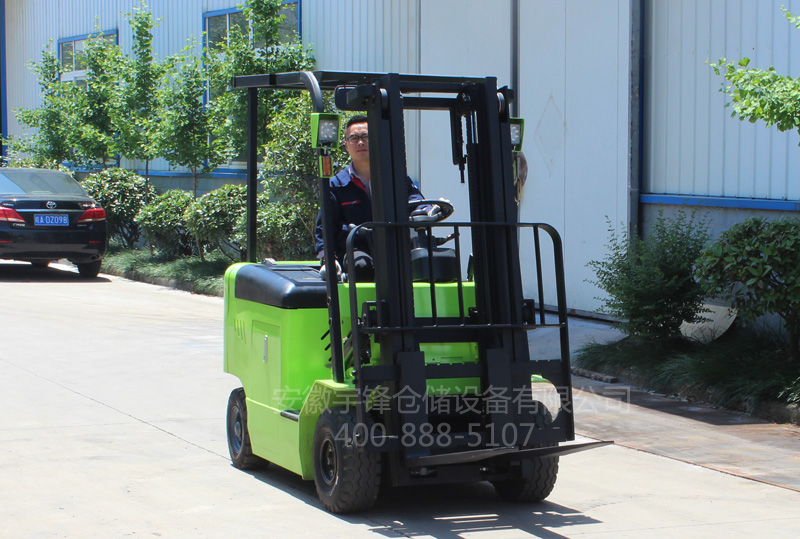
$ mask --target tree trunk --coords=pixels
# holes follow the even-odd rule
[[[148,189],[148,193],[149,191],[150,186],[151,187],[149,175],[149,159],[145,159],[145,184]],[[151,202],[148,199],[147,203]]]
[[[204,255],[203,249],[201,243],[197,237],[195,237],[195,243],[197,247],[199,256],[200,256],[201,260],[201,261],[205,262],[206,261]]]
[[[195,198],[197,198],[198,178],[197,171],[196,167],[190,167],[191,173],[192,171],[193,181],[193,194]]]

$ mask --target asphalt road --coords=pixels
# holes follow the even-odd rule
[[[621,444],[563,457],[557,486],[548,501],[533,506],[502,503],[488,484],[399,489],[384,493],[375,510],[360,515],[341,517],[324,512],[311,484],[275,467],[251,475],[231,467],[227,453],[224,416],[228,394],[239,382],[222,371],[222,300],[106,276],[86,282],[65,265],[38,271],[26,264],[0,263],[0,537],[234,537],[375,538],[397,537],[474,538],[580,537],[800,537],[800,491],[772,476],[767,480],[705,462],[686,448],[697,447],[717,424],[681,417],[694,428],[677,423],[679,416],[647,408],[599,388],[576,392],[579,432],[593,436],[609,433]],[[743,453],[759,447],[761,459],[777,468],[800,461],[796,431],[787,430],[782,443],[744,446]],[[739,438],[728,436],[725,449],[734,461]],[[669,441],[670,451],[657,454],[658,440]],[[747,455],[739,455],[747,472]]]

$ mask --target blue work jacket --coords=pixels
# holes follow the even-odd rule
[[[371,197],[362,182],[353,172],[352,165],[350,165],[330,179],[330,189],[332,216],[335,233],[336,256],[342,262],[346,251],[346,242],[350,224],[357,225],[373,221],[372,214]],[[315,234],[317,257],[321,259],[324,255],[321,210],[317,218]],[[407,183],[408,201],[422,200],[423,196],[418,188],[409,177],[406,177]],[[358,250],[369,252],[366,240],[362,239],[353,246]]]

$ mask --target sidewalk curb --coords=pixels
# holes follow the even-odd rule
[[[125,270],[121,272],[103,267],[101,272],[106,274],[124,278],[134,281],[166,287],[188,292],[195,294],[204,295],[214,297],[223,297],[223,292],[211,293],[205,290],[201,291],[196,289],[192,282],[146,275],[135,270]]]

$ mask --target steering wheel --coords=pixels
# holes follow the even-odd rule
[[[454,211],[454,207],[448,200],[442,199],[424,199],[420,200],[408,201],[408,211],[410,216],[415,210],[426,206],[438,205],[442,210],[437,214],[435,219],[424,220],[423,222],[440,222],[448,218]]]

